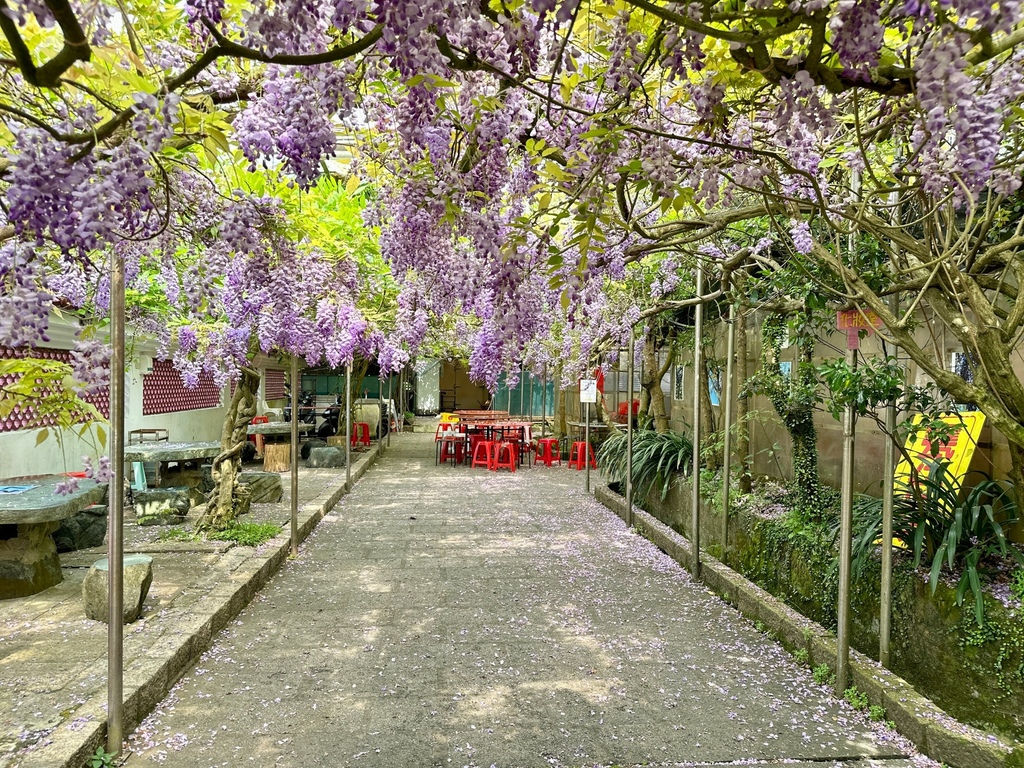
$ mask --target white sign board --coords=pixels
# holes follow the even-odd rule
[[[597,403],[598,392],[596,379],[580,379],[580,403]]]

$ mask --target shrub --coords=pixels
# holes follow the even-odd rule
[[[854,686],[844,690],[844,698],[854,709],[859,710],[867,709],[868,703],[867,695]]]
[[[659,433],[652,430],[637,430],[633,436],[633,476],[634,490],[637,497],[642,498],[654,487],[661,488],[661,498],[665,499],[675,474],[688,474],[693,456],[693,447],[690,438],[680,433],[672,432]],[[624,485],[626,479],[627,439],[625,432],[617,431],[604,441],[598,453],[598,462],[605,476]]]
[[[993,479],[981,472],[969,473],[981,477],[966,494],[945,460],[930,460],[928,474],[909,483],[898,481],[895,490],[893,517],[893,535],[913,546],[915,568],[924,563],[930,565],[930,580],[932,591],[936,589],[942,568],[961,572],[956,591],[956,601],[960,605],[969,589],[975,599],[975,616],[979,625],[984,622],[982,579],[985,575],[985,562],[997,556],[1013,559],[1024,567],[1024,555],[1006,539],[1005,530],[1018,521],[1013,483]],[[880,536],[882,521],[882,503],[880,499],[862,496],[855,503],[854,567],[858,571],[862,568]]]
[[[211,532],[208,536],[209,539],[223,541],[233,541],[243,546],[257,546],[269,540],[279,534],[282,530],[280,526],[270,523],[237,523],[222,531]]]
[[[815,682],[820,685],[831,685],[835,683],[835,678],[828,665],[824,663],[813,668],[812,672],[812,676]]]

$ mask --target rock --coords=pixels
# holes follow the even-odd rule
[[[318,448],[327,447],[328,443],[321,439],[313,438],[303,443],[300,447],[300,457],[304,460],[308,460],[313,449]]]
[[[336,447],[328,447],[316,447],[311,450],[306,466],[310,468],[338,468],[345,467],[346,463],[346,458],[345,451]]]
[[[53,535],[54,541],[58,552],[67,552],[101,546],[106,535],[109,510],[106,505],[93,505],[68,518],[64,519]]]
[[[279,503],[283,496],[283,488],[281,475],[277,473],[253,471],[245,471],[240,474],[239,484],[249,488],[252,503]]]
[[[177,525],[182,523],[189,511],[191,505],[190,488],[186,487],[150,489],[143,491],[135,491],[134,499],[138,525]]]
[[[140,618],[143,605],[152,582],[152,558],[146,555],[134,554],[123,556],[123,622],[130,623]],[[108,598],[109,568],[107,558],[102,558],[93,564],[83,582],[83,598],[86,616],[91,619],[108,623]]]

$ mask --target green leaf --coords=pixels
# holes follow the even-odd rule
[[[49,434],[49,428],[42,428],[37,435],[35,443],[36,446],[40,445],[48,438]]]

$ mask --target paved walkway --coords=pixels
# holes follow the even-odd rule
[[[0,768],[80,768],[83,759],[105,740],[107,625],[85,618],[81,585],[90,564],[107,553],[102,547],[60,555],[64,582],[30,597],[0,601]],[[290,512],[289,484],[285,475],[283,501],[275,504],[253,504],[249,520],[282,524],[284,533],[259,548],[235,547],[222,542],[160,541],[167,528],[156,526],[140,527],[131,520],[125,521],[125,550],[153,556],[154,579],[140,620],[125,627],[124,672],[126,720],[136,722],[157,703],[200,651],[208,647],[212,636],[245,605],[287,555]],[[344,490],[346,470],[299,469],[300,531],[313,524]],[[372,452],[357,454],[353,468],[353,479],[372,461]]]
[[[194,669],[131,738],[133,768],[164,761],[171,766],[483,766],[516,767],[789,761],[843,762],[891,767],[929,764],[894,734],[869,723],[812,681],[809,672],[645,540],[582,492],[582,474],[565,469],[527,468],[513,475],[433,465],[432,435],[403,435],[305,542],[300,558],[288,564],[226,630]]]

